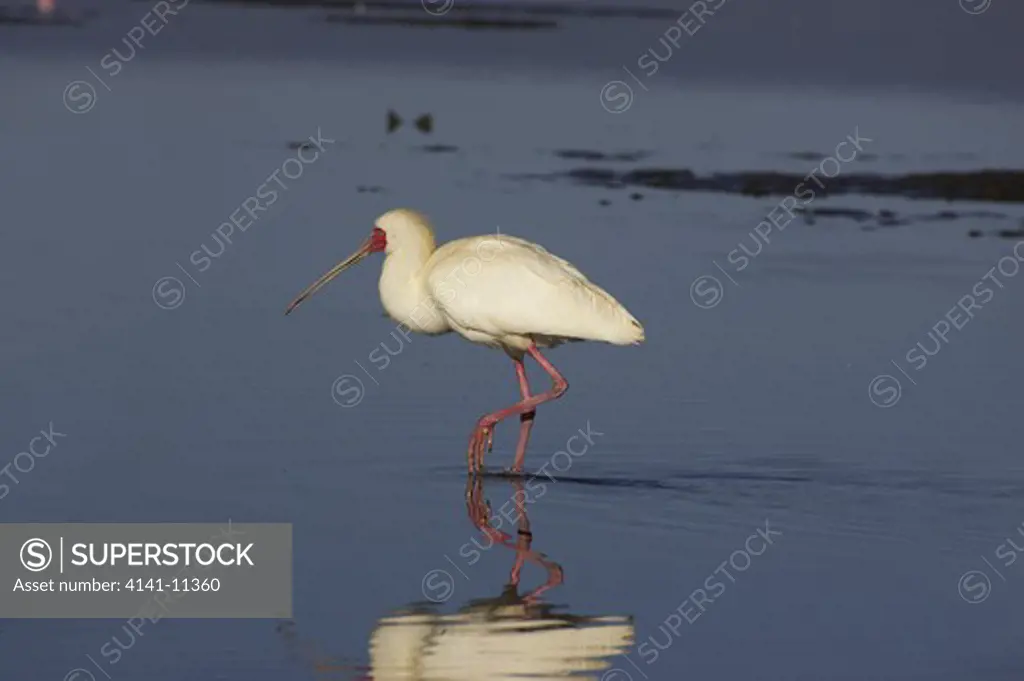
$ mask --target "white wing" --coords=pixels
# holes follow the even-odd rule
[[[433,254],[428,263],[427,287],[432,296],[456,329],[485,335],[506,343],[513,337],[553,341],[573,339],[597,340],[621,345],[634,344],[644,341],[644,331],[639,322],[612,296],[592,282],[569,262],[528,241],[504,235],[488,235],[457,240],[444,245]]]

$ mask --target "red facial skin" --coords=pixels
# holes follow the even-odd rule
[[[385,250],[387,245],[386,233],[380,228],[375,226],[372,231],[370,239],[369,252],[380,252]]]

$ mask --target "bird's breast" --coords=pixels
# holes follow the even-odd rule
[[[402,282],[396,278],[388,277],[385,273],[380,282],[380,293],[382,304],[386,312],[393,320],[406,326],[415,332],[434,335],[449,332],[451,328],[446,317],[433,298],[423,286],[417,285],[415,281],[406,280]]]

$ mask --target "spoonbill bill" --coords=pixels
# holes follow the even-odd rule
[[[409,209],[395,209],[378,217],[370,234],[357,251],[333,267],[296,297],[285,310],[286,315],[348,268],[375,252],[386,253],[378,286],[383,306],[390,318],[418,333],[438,335],[453,331],[472,342],[502,350],[514,361],[522,399],[516,404],[481,417],[473,431],[467,453],[469,472],[481,471],[485,451],[491,451],[495,424],[516,414],[522,422],[512,472],[521,473],[536,406],[563,396],[569,383],[539,350],[571,341],[593,340],[619,345],[637,345],[645,339],[643,326],[616,300],[567,261],[524,239],[498,234],[461,238],[437,247],[431,225],[425,216]],[[535,395],[531,392],[523,361],[528,353],[552,379],[552,389]]]

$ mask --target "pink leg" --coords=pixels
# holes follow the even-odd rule
[[[515,473],[521,473],[523,469],[525,454],[536,413],[536,409],[520,414],[519,418],[521,423],[519,439],[517,445],[514,462],[511,471]],[[524,365],[521,360],[516,360],[516,366],[517,376],[519,381],[522,400],[526,400],[532,397]]]
[[[568,389],[568,382],[548,360],[540,354],[535,345],[531,345],[527,350],[531,357],[546,371],[553,381],[552,389],[539,395],[528,397],[512,406],[485,416],[479,420],[471,438],[468,451],[469,470],[476,473],[482,468],[484,455],[491,447],[494,426],[500,421],[517,414],[524,415],[534,411],[538,405],[559,398]],[[521,463],[518,451],[516,462]],[[524,372],[521,380],[526,380]]]

